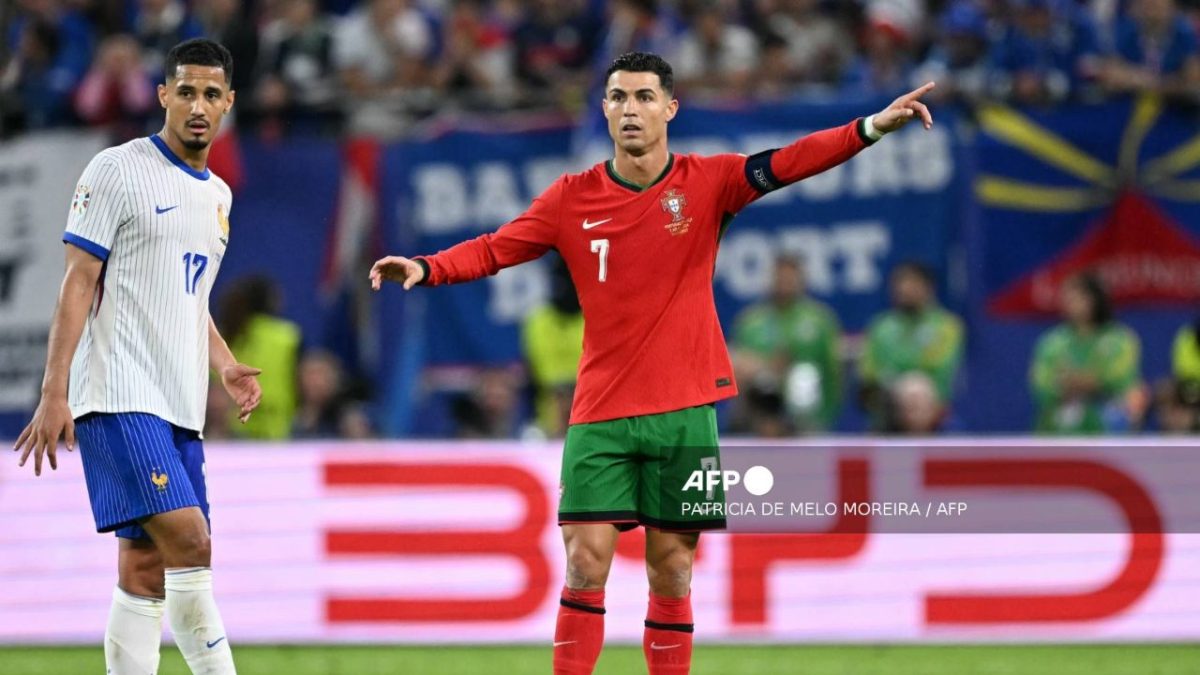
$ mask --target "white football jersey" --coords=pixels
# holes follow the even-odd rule
[[[83,172],[71,205],[63,241],[81,248],[105,261],[94,302],[71,366],[68,398],[74,418],[93,412],[139,412],[153,414],[177,426],[198,431],[203,429],[208,383],[209,295],[228,242],[231,192],[226,183],[206,169],[202,173],[189,167],[155,134],[98,153]]]

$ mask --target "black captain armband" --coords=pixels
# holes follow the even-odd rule
[[[746,179],[751,187],[761,194],[765,194],[780,188],[784,185],[774,174],[771,167],[771,159],[777,149],[770,149],[747,157],[744,170]]]
[[[422,278],[418,285],[427,285],[431,273],[431,269],[428,263],[422,258],[414,258],[413,260],[421,267],[424,273]]]

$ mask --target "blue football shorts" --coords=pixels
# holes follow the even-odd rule
[[[92,413],[76,419],[76,431],[90,502],[98,532],[115,532],[116,536],[131,539],[147,539],[147,534],[137,522],[152,515],[198,505],[207,520],[209,515],[202,440],[197,432],[175,426],[154,415],[143,413]]]

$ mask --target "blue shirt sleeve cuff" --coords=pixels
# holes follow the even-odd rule
[[[80,248],[101,260],[106,261],[110,253],[108,249],[96,243],[74,233],[67,232],[63,236],[63,242]]]

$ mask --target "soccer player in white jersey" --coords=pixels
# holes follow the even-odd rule
[[[206,169],[209,146],[234,101],[231,53],[215,42],[198,38],[174,46],[165,59],[165,83],[158,86],[158,98],[167,115],[161,132],[101,151],[84,170],[72,201],[65,234],[66,270],[51,328],[42,397],[31,421],[16,441],[22,467],[32,453],[35,474],[40,475],[44,455],[54,470],[59,438],[72,450],[77,436],[97,531],[117,533],[119,574],[106,631],[105,656],[109,675],[150,675],[157,671],[164,609],[175,640],[193,673],[220,675],[235,673],[231,650],[213,595],[208,507],[201,442],[209,368],[217,372],[245,421],[260,401],[259,370],[237,362],[209,316],[209,294],[228,243],[231,193],[227,185]]]

